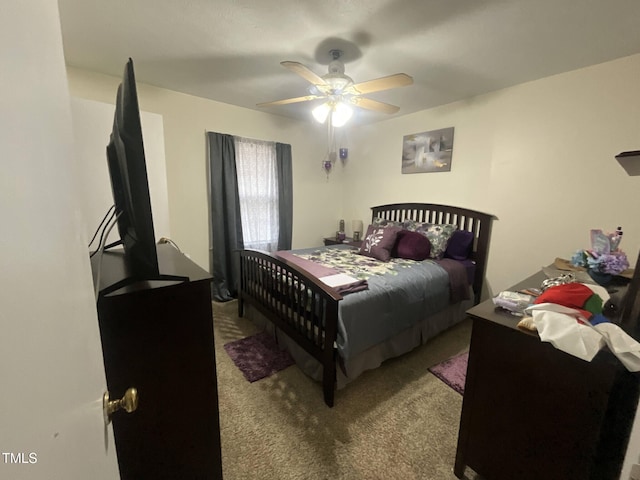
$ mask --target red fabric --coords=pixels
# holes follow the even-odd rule
[[[594,293],[590,288],[580,283],[574,283],[565,284],[554,286],[549,288],[536,298],[534,304],[547,303],[553,303],[578,310],[582,313],[585,318],[589,319],[593,313],[583,309],[586,302]]]

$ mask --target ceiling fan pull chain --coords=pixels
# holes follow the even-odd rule
[[[327,122],[328,148],[327,153],[323,161],[323,167],[327,175],[327,180],[332,169],[337,157],[336,149],[335,134],[334,128],[332,122],[331,115],[328,116]]]
[[[333,125],[332,116],[330,114],[327,123],[328,127],[329,149],[329,153],[330,159],[333,163],[335,161],[336,147],[335,133],[335,129]]]

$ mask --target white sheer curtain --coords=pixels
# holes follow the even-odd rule
[[[279,210],[276,147],[275,142],[264,141],[239,137],[235,137],[235,145],[237,177],[244,247],[270,251],[277,250],[279,231]]]

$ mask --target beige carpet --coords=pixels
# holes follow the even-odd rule
[[[247,382],[223,349],[223,344],[257,332],[250,320],[237,318],[237,302],[225,303],[214,303],[214,324],[216,343],[223,469],[225,480],[252,479],[345,479],[362,480],[379,479],[426,480],[455,479],[453,472],[462,396],[431,374],[427,368],[468,348],[471,324],[468,320],[449,330],[427,344],[400,358],[388,361],[379,368],[366,373],[354,382],[336,393],[335,407],[331,409],[324,404],[320,384],[308,378],[294,365],[268,378],[252,383]],[[468,479],[480,479],[468,469],[466,474]]]

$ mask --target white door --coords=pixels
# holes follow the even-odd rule
[[[18,2],[4,2],[0,19],[0,208],[0,478],[16,480],[49,479],[119,479],[112,431],[103,427],[101,405],[105,381],[83,219],[80,214],[76,165],[73,153],[70,106],[63,55],[57,2],[53,0],[22,0]]]

